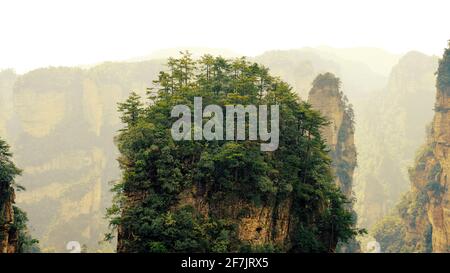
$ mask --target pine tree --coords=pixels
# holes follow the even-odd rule
[[[143,109],[142,110],[143,105],[141,101],[141,97],[136,93],[135,92],[131,92],[131,93],[127,100],[123,103],[118,103],[118,111],[122,113],[121,119],[123,123],[130,127],[136,125],[137,122],[139,118],[142,113]]]
[[[441,89],[443,91],[447,90],[447,91],[450,96],[450,39],[448,42],[448,48],[446,48],[443,56],[439,61],[439,65],[437,73],[436,71],[437,77],[437,87]]]
[[[225,217],[217,207],[206,216],[191,206],[180,203],[180,194],[195,187],[199,193],[205,191],[203,202],[213,207],[220,203],[225,209],[232,200],[257,206],[276,200],[292,199],[292,221],[295,225],[289,247],[265,245],[264,249],[273,251],[316,252],[333,251],[338,241],[346,241],[354,237],[359,231],[353,228],[354,220],[353,215],[345,209],[346,199],[334,185],[327,148],[320,134],[320,128],[326,124],[325,119],[308,104],[299,100],[288,84],[271,75],[267,69],[244,58],[229,60],[221,57],[205,56],[198,61],[193,61],[188,53],[177,59],[169,59],[166,71],[162,71],[155,83],[158,90],[157,98],[143,108],[137,95],[132,94],[125,103],[119,104],[122,119],[127,126],[116,138],[120,154],[119,161],[123,176],[121,182],[115,186],[115,202],[108,212],[111,225],[120,229],[118,251],[141,252],[209,252],[258,251],[239,239],[236,232],[236,223],[239,219]],[[222,107],[235,104],[280,105],[280,145],[278,150],[269,153],[261,152],[258,141],[174,141],[170,135],[170,130],[173,120],[169,117],[172,107],[179,104],[192,105],[194,97],[202,96],[204,104],[216,104]]]

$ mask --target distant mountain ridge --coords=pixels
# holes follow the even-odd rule
[[[20,182],[28,188],[28,192],[18,194],[17,201],[28,213],[33,234],[40,239],[43,249],[64,251],[66,240],[77,240],[87,244],[89,250],[111,251],[97,244],[106,230],[106,223],[102,220],[105,208],[110,201],[109,182],[119,177],[116,161],[117,154],[112,138],[121,126],[116,109],[116,103],[125,99],[131,90],[145,95],[146,88],[152,86],[152,82],[163,67],[163,59],[133,62],[108,62],[85,69],[73,68],[48,68],[32,71],[23,75],[10,74],[11,77],[0,77],[0,103],[8,107],[0,107],[0,132],[6,136],[16,155],[19,166],[25,170]],[[356,125],[355,140],[358,150],[363,156],[359,158],[359,168],[380,172],[386,167],[372,168],[370,161],[370,149],[376,142],[369,137],[374,133],[367,126],[372,126],[376,110],[367,106],[374,103],[388,84],[388,74],[382,75],[389,63],[398,62],[398,56],[374,49],[369,60],[375,59],[382,64],[370,65],[364,62],[364,54],[352,54],[346,50],[324,48],[310,49],[271,51],[249,59],[265,65],[276,75],[289,83],[306,99],[313,80],[320,72],[332,72],[342,79],[343,89],[354,105]],[[362,172],[356,169],[355,190],[361,201],[361,206],[373,205],[366,197],[370,179],[357,175]],[[434,66],[427,66],[425,75],[432,75]],[[428,98],[427,90],[421,89],[417,91]],[[407,108],[405,113],[413,113],[413,108]],[[428,76],[422,85],[427,85]]]

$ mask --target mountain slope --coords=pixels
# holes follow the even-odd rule
[[[402,199],[392,217],[398,217],[397,221],[391,222],[385,220],[377,226],[374,233],[376,239],[384,243],[384,248],[389,249],[393,247],[385,234],[389,234],[386,230],[395,230],[399,235],[395,240],[399,248],[404,248],[408,251],[423,252],[450,252],[450,195],[448,189],[448,179],[450,172],[450,48],[446,48],[443,58],[439,62],[436,84],[436,94],[433,120],[428,132],[426,144],[419,151],[414,165],[409,172],[411,184],[411,189]]]
[[[401,195],[408,189],[408,167],[413,163],[415,152],[425,140],[425,127],[433,116],[434,72],[437,67],[437,57],[432,57],[416,52],[409,52],[403,56],[393,68],[386,88],[371,95],[364,100],[355,102],[356,129],[355,142],[358,149],[358,157],[359,165],[355,173],[355,191],[357,199],[356,209],[362,226],[370,228],[376,221],[388,213],[400,199]]]

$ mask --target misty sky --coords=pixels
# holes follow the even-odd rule
[[[231,0],[222,1],[212,0],[147,1],[127,0],[0,0],[0,68],[13,68],[20,72],[43,66],[90,64],[110,60],[121,60],[149,54],[153,51],[164,48],[196,47],[225,48],[247,55],[255,55],[270,49],[287,49],[325,45],[336,47],[348,47],[367,46],[383,48],[395,53],[401,53],[414,49],[429,54],[441,54],[450,36],[449,0],[404,1],[382,0],[371,1],[345,0],[284,1],[280,0],[269,1]]]

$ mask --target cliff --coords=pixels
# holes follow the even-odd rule
[[[361,225],[368,228],[389,213],[399,201],[403,193],[409,189],[408,167],[413,164],[416,150],[423,144],[426,138],[425,127],[433,117],[435,71],[438,63],[439,58],[412,51],[404,55],[392,69],[386,86],[363,100],[355,102],[355,114],[357,118],[355,134],[355,143],[358,148],[358,166],[355,171],[354,182],[354,189],[357,201],[355,207]]]
[[[21,170],[19,170],[11,160],[12,155],[9,150],[10,149],[8,145],[4,140],[0,138],[0,253],[14,253],[18,251],[19,231],[16,224],[15,210],[13,205],[15,200],[15,196],[14,183],[15,177],[21,174]]]
[[[242,198],[232,198],[215,202],[211,202],[207,196],[212,194],[211,189],[206,189],[200,190],[195,186],[185,190],[178,196],[178,204],[171,208],[174,212],[187,206],[191,207],[203,217],[206,218],[212,217],[222,219],[229,219],[230,223],[235,226],[234,234],[235,240],[243,242],[251,249],[265,251],[286,251],[290,248],[291,242],[292,230],[295,230],[295,221],[293,215],[292,198],[287,198],[280,203],[274,199],[265,202],[261,205],[257,205]],[[118,231],[118,237],[117,252],[134,252],[135,250],[128,243],[134,239],[127,226],[119,226]],[[127,208],[145,207],[145,193],[128,195],[127,200]],[[330,251],[334,250],[336,243],[332,243]],[[320,213],[318,211],[314,213],[318,217]],[[312,214],[310,218],[315,218]]]
[[[347,198],[352,199],[352,188],[353,174],[358,161],[356,159],[357,155],[354,140],[353,110],[349,104],[346,98],[340,90],[340,80],[330,73],[327,73],[317,76],[313,83],[313,86],[309,94],[308,102],[312,105],[314,109],[318,110],[329,120],[329,125],[325,126],[321,131],[330,150],[330,154],[333,162],[333,167],[335,175],[335,182]]]
[[[424,214],[418,216],[415,222],[414,228],[411,228],[409,232],[416,234],[423,234],[426,232],[427,222],[431,225],[431,248],[433,252],[450,252],[450,194],[448,190],[448,183],[450,175],[450,70],[450,48],[448,48],[439,63],[437,75],[435,112],[430,131],[426,150],[420,157],[418,163],[411,172],[411,177],[412,191],[423,198]]]
[[[13,207],[15,196],[14,189],[6,187],[3,182],[0,186],[0,235],[0,253],[13,253],[17,252],[18,236],[18,231],[12,228],[14,224],[14,212]]]
[[[126,98],[130,91],[134,90],[141,94],[145,93],[146,88],[152,86],[152,79],[156,78],[162,67],[161,61],[152,60],[139,62],[105,63],[86,69],[58,67],[38,69],[19,76],[10,70],[0,72],[0,134],[6,138],[13,147],[17,162],[24,170],[23,177],[18,180],[28,191],[17,195],[17,204],[28,212],[33,234],[38,237],[44,251],[66,251],[65,246],[67,241],[75,240],[88,246],[89,251],[111,251],[112,249],[102,249],[97,243],[107,229],[106,223],[102,220],[105,208],[110,203],[111,197],[109,182],[120,178],[118,167],[116,163],[117,151],[112,139],[121,126],[116,109],[116,103]],[[268,52],[254,58],[259,62],[267,65],[276,76],[281,76],[291,84],[298,93],[306,97],[312,81],[317,74],[326,71],[333,71],[345,82],[347,95],[360,95],[362,90],[367,92],[375,87],[384,85],[385,76],[373,72],[370,68],[373,62],[364,63],[367,54],[357,54],[352,50],[343,54],[339,50],[305,49],[300,50]],[[383,54],[376,60],[383,60],[383,64],[390,63],[393,56]],[[372,66],[374,71],[381,71]],[[358,59],[351,59],[358,55]]]
[[[382,50],[376,49],[363,48],[341,49],[322,47],[316,48],[305,48],[294,50],[281,50],[269,51],[255,57],[255,61],[269,67],[274,75],[279,76],[292,85],[294,89],[302,98],[306,99],[311,88],[311,83],[319,73],[323,73],[330,72],[337,76],[345,83],[346,89],[346,95],[353,101],[359,98],[363,98],[375,90],[382,88],[387,83],[387,76],[392,65],[396,63],[398,57]]]
[[[247,252],[251,251],[290,252],[335,252],[338,242],[346,242],[356,236],[352,214],[345,207],[348,201],[335,184],[331,169],[331,162],[324,140],[320,131],[326,123],[325,118],[308,104],[299,100],[286,83],[270,75],[266,68],[242,59],[226,60],[220,57],[206,57],[194,65],[187,54],[180,59],[172,59],[167,72],[162,71],[154,89],[160,90],[157,100],[144,106],[135,94],[119,106],[125,126],[116,139],[120,154],[119,161],[122,172],[122,180],[116,187],[116,201],[110,209],[110,223],[118,229],[118,252]],[[224,105],[244,104],[251,105],[279,105],[281,111],[279,123],[280,141],[278,149],[269,152],[261,151],[259,146],[260,140],[223,141],[225,140],[174,141],[170,134],[172,124],[167,116],[177,104],[192,105],[191,96],[200,96],[211,104]],[[179,64],[193,64],[187,70],[175,71]],[[347,153],[338,143],[337,151]],[[208,74],[208,67],[219,70]],[[178,81],[180,85],[170,84]]]
[[[11,229],[11,227],[14,223],[14,213],[13,206],[15,198],[15,190],[11,187],[10,182],[0,178],[0,253],[11,253],[16,252],[17,246],[17,241],[18,233]],[[0,72],[0,136],[4,136],[6,133],[6,120],[10,118],[12,108],[10,102],[11,102],[12,88],[17,76],[12,70],[4,70]],[[7,157],[1,154],[0,163],[2,168]],[[2,141],[0,138],[0,144]]]
[[[357,165],[357,154],[354,142],[354,122],[353,109],[346,97],[340,89],[341,84],[340,79],[336,77],[331,73],[325,73],[317,76],[313,82],[313,86],[309,93],[308,102],[328,120],[329,124],[321,129],[321,133],[326,141],[332,161],[332,167],[335,178],[335,183],[340,189],[347,199],[353,201],[353,177],[354,171]],[[340,245],[338,251],[343,252],[359,252],[360,248],[359,243],[354,240],[349,243],[344,245]],[[353,211],[353,202],[346,207],[355,215],[357,214]]]
[[[427,140],[425,145],[418,151],[414,166],[408,170],[411,183],[411,190],[404,196],[391,217],[392,222],[387,219],[380,223],[375,230],[375,238],[382,242],[382,247],[388,250],[404,252],[450,252],[450,207],[448,185],[448,179],[450,172],[450,160],[449,156],[450,150],[450,48],[448,48],[439,62],[437,74],[434,116],[431,124],[427,129]],[[395,238],[389,238],[389,230],[396,231],[390,234],[396,234]]]
[[[116,103],[127,96],[131,88],[144,92],[146,87],[151,85],[151,81],[147,80],[147,76],[155,74],[158,62],[149,62],[125,64],[106,63],[87,70],[63,67],[39,69],[16,77],[8,92],[4,91],[2,95],[10,99],[0,102],[8,106],[8,112],[0,120],[6,129],[9,142],[13,144],[16,162],[24,169],[23,176],[17,181],[26,187],[27,191],[17,196],[17,204],[27,212],[33,227],[33,234],[39,238],[44,251],[65,252],[67,241],[77,241],[86,245],[90,251],[112,251],[111,247],[104,249],[98,244],[107,228],[104,212],[111,199],[110,188],[108,183],[118,177],[118,167],[115,161],[116,149],[113,143],[113,135],[121,127],[116,108]]]

